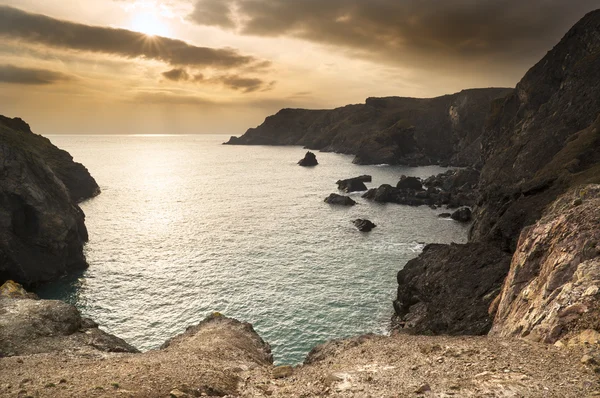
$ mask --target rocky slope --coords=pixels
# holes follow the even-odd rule
[[[269,345],[256,334],[251,325],[217,314],[213,315],[165,343],[161,349],[144,353],[108,352],[95,345],[91,336],[87,345],[84,340],[73,340],[73,345],[64,344],[68,337],[59,332],[55,337],[45,336],[46,346],[53,349],[0,358],[0,396],[13,397],[169,397],[182,398],[204,396],[254,397],[355,397],[368,396],[385,397],[410,396],[443,397],[455,396],[468,397],[591,397],[600,390],[600,382],[592,366],[580,363],[581,348],[560,348],[539,343],[502,338],[422,336],[394,335],[390,337],[369,335],[330,342],[315,348],[308,356],[304,365],[274,367]],[[70,326],[79,314],[75,311],[72,316],[55,318],[37,311],[24,318],[0,317],[6,326],[15,331],[11,338],[26,341],[32,328],[47,330]],[[32,304],[30,298],[1,298],[0,308],[14,308],[14,302]],[[54,306],[62,314],[56,302],[47,302],[37,301],[42,306]],[[37,345],[37,340],[29,340],[29,344]],[[87,331],[73,333],[85,336]],[[47,344],[54,339],[56,344]]]
[[[85,216],[75,201],[94,196],[100,192],[97,184],[82,165],[74,163],[70,155],[52,145],[48,139],[32,133],[28,125],[20,119],[0,118],[0,282],[13,279],[25,284],[34,284],[52,279],[69,271],[87,267],[83,252],[83,246],[88,237],[84,222]]]
[[[258,128],[250,129],[240,138],[232,137],[228,144],[243,145],[302,145],[309,148],[357,155],[354,162],[361,164],[410,164],[415,165],[434,164],[473,165],[480,162],[479,139],[489,114],[491,101],[510,94],[513,90],[501,88],[466,90],[459,93],[430,99],[392,97],[367,99],[365,104],[353,105],[330,110],[283,109],[275,115],[269,117]]]

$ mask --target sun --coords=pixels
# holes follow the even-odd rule
[[[149,36],[168,36],[169,30],[165,22],[160,16],[153,12],[148,10],[141,10],[135,12],[131,19],[130,28],[135,31],[143,33]]]

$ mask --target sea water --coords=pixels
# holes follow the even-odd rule
[[[44,298],[62,299],[76,305],[82,313],[100,323],[101,328],[120,337],[141,350],[157,349],[166,340],[214,312],[252,323],[259,334],[271,344],[277,364],[299,364],[312,347],[327,340],[366,333],[386,333],[393,310],[397,271],[421,252],[424,243],[466,242],[467,226],[437,216],[441,209],[372,203],[361,198],[359,193],[350,194],[359,204],[352,207],[336,207],[324,203],[324,198],[337,191],[336,180],[368,174],[374,178],[369,187],[396,183],[402,175],[426,177],[446,170],[438,167],[359,166],[351,163],[352,156],[317,152],[319,166],[306,169],[295,164],[307,152],[300,147],[224,146],[227,136],[209,135],[129,136],[124,135],[72,136],[49,136],[54,144],[70,152],[75,160],[85,165],[103,190],[99,196],[81,203],[90,237],[84,251],[90,266],[86,271],[41,288],[37,293]],[[360,233],[350,221],[366,217],[378,225],[371,233]]]

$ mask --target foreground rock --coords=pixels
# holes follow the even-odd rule
[[[327,203],[333,205],[349,206],[353,206],[357,203],[354,200],[347,196],[340,195],[333,193],[332,192],[324,201]]]
[[[365,182],[371,182],[373,177],[366,175],[357,177],[343,180],[339,180],[335,183],[338,185],[338,189],[347,193],[354,192],[366,191],[367,189]]]
[[[498,309],[491,334],[499,336],[516,336],[547,343],[554,343],[560,340],[565,344],[578,339],[581,333],[595,336],[595,344],[588,340],[588,345],[595,346],[600,364],[600,332],[600,185],[589,185],[572,190],[560,198],[548,208],[541,220],[523,231],[499,300]]]
[[[318,162],[315,154],[310,151],[306,153],[305,157],[298,162],[299,165],[305,167],[310,167],[318,165]]]
[[[74,351],[88,352],[97,350],[107,352],[139,352],[134,348],[121,339],[100,330],[95,322],[82,317],[75,307],[60,301],[34,299],[35,295],[26,292],[19,286],[10,281],[0,287],[0,353],[0,357],[17,356],[58,351],[70,352]]]
[[[94,347],[81,347],[75,339],[71,350],[56,344],[46,345],[56,350],[38,353],[31,349],[22,352],[20,356],[0,358],[0,396],[20,396],[51,397],[63,396],[84,397],[110,397],[121,396],[147,398],[215,396],[248,397],[274,396],[285,397],[331,396],[336,397],[362,396],[365,392],[373,396],[414,396],[414,392],[420,389],[435,396],[480,397],[484,396],[579,397],[591,396],[600,386],[593,367],[579,362],[582,351],[578,348],[563,350],[531,342],[500,338],[436,337],[396,334],[390,337],[369,335],[330,342],[314,348],[306,359],[304,367],[273,366],[270,347],[256,334],[251,325],[215,313],[164,344],[161,349],[142,353],[117,353],[103,352]],[[51,323],[54,329],[60,331],[72,324],[78,313],[65,312],[69,316],[49,317],[38,311],[19,321],[25,329],[31,329],[36,325]],[[46,340],[65,341],[65,335],[58,333],[54,336],[45,336]],[[55,305],[40,299],[40,305]],[[10,299],[17,303],[33,300]],[[31,345],[37,345],[40,340],[30,340]]]
[[[397,275],[398,285],[397,299],[393,302],[399,327],[418,333],[437,334],[461,334],[482,335],[487,333],[492,325],[493,316],[488,313],[489,306],[499,293],[510,264],[510,255],[490,245],[470,243],[463,245],[446,245],[434,244],[426,246],[419,257],[408,262]]]
[[[83,252],[83,245],[89,238],[84,222],[85,216],[75,201],[96,195],[99,191],[97,184],[82,165],[73,162],[69,154],[53,146],[46,138],[33,134],[26,123],[19,119],[0,118],[0,152],[3,156],[0,166],[0,266],[0,283],[10,279],[26,284],[33,284],[50,280],[71,271],[85,269],[87,265]]]
[[[358,230],[362,232],[369,232],[377,226],[374,223],[369,220],[365,219],[357,219],[353,221],[353,223]]]

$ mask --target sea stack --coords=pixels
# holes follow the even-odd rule
[[[308,151],[303,159],[298,162],[299,165],[305,167],[310,167],[318,165],[318,162],[315,154],[309,151]]]

